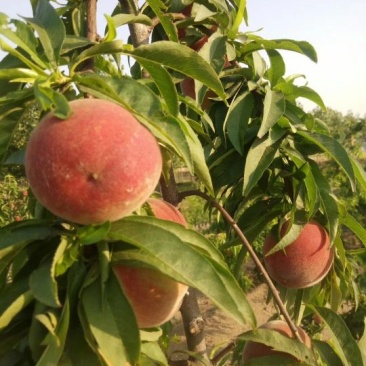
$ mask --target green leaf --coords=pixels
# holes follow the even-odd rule
[[[150,26],[152,25],[152,21],[147,15],[141,14],[137,15],[129,14],[117,14],[112,17],[115,23],[116,28],[126,24],[133,23],[140,23],[145,25]]]
[[[0,331],[4,330],[17,315],[33,300],[33,296],[29,288],[27,278],[14,282],[5,289],[5,290],[1,292],[0,303]]]
[[[63,229],[57,227],[52,221],[44,220],[29,220],[27,221],[19,222],[8,225],[0,228],[0,251],[6,248],[19,246],[36,240],[43,240],[47,238],[63,234],[68,232]]]
[[[147,45],[143,45],[128,53],[144,66],[144,61],[152,62],[158,65],[163,65],[188,76],[203,83],[215,92],[220,97],[224,100],[226,99],[226,94],[218,76],[212,66],[205,61],[199,54],[187,46],[173,42],[165,41],[160,41]]]
[[[78,65],[90,58],[93,58],[100,55],[107,54],[117,54],[126,52],[127,50],[131,51],[132,46],[127,45],[120,40],[113,40],[113,41],[96,44],[83,51],[75,58],[70,66],[70,75],[73,75]]]
[[[285,100],[283,95],[281,92],[273,91],[269,88],[266,88],[266,94],[264,100],[264,105],[262,122],[260,128],[258,132],[258,137],[261,138],[269,131],[272,126],[276,124],[280,117],[284,114],[285,110]]]
[[[155,63],[150,63],[145,60],[144,65],[149,74],[156,84],[159,90],[167,105],[169,111],[172,115],[177,116],[179,111],[178,102],[178,97],[176,88],[172,78],[168,71],[160,65],[156,65]]]
[[[141,345],[141,353],[145,356],[149,358],[150,360],[154,361],[154,364],[160,364],[158,365],[168,366],[168,362],[162,348],[158,342],[143,342]]]
[[[7,155],[8,149],[13,137],[14,132],[17,127],[20,120],[23,115],[24,111],[20,109],[16,110],[13,112],[6,116],[2,116],[0,111],[0,163],[3,163]],[[0,246],[1,248],[1,243]]]
[[[345,149],[338,141],[331,137],[323,134],[313,132],[313,133],[298,130],[297,134],[301,136],[308,141],[315,144],[319,147],[331,157],[344,171],[348,177],[353,191],[355,190],[355,175],[352,163],[349,155]]]
[[[147,0],[147,2],[155,14],[158,18],[162,26],[170,41],[177,42],[178,42],[178,37],[177,30],[169,14],[166,14],[167,7],[166,6],[162,1],[158,0]]]
[[[366,362],[366,327],[364,328],[364,332],[361,338],[358,343],[359,348],[361,352],[363,363],[365,366]],[[366,316],[364,319],[364,324],[366,325]]]
[[[284,75],[286,71],[286,66],[284,61],[280,53],[277,51],[273,49],[269,49],[267,50],[266,51],[271,65],[269,69],[266,70],[265,76],[270,82],[272,87],[274,87],[277,83]]]
[[[326,107],[323,101],[319,95],[312,89],[306,86],[297,86],[292,83],[288,82],[282,82],[274,85],[274,90],[282,92],[287,99],[294,101],[300,97],[305,98],[315,103],[325,111]]]
[[[342,362],[330,344],[316,339],[312,339],[312,343],[317,351],[320,355],[323,362],[325,362],[325,365],[339,366],[343,366]]]
[[[58,286],[52,272],[52,263],[48,263],[34,270],[31,274],[29,280],[30,288],[34,297],[39,301],[51,307],[60,307],[61,305],[58,296]]]
[[[36,6],[33,18],[24,18],[37,32],[47,58],[53,67],[56,68],[61,51],[62,45],[64,41],[66,33],[64,25],[57,12],[50,4],[49,0],[38,0],[37,6]]]
[[[350,366],[361,365],[363,364],[362,357],[360,350],[350,331],[346,325],[343,320],[338,314],[327,308],[317,306],[315,307],[311,306],[318,314],[324,322],[327,329],[330,333],[333,346],[335,351],[342,361],[344,366]]]
[[[349,228],[353,233],[357,235],[357,236],[361,241],[366,248],[366,230],[363,225],[356,220],[351,214],[347,213],[346,217],[342,220],[342,224],[343,224]]]
[[[319,200],[318,188],[314,177],[309,164],[305,159],[300,153],[299,151],[288,146],[285,149],[287,155],[289,156],[299,170],[300,169],[305,173],[305,177],[303,180],[306,188],[307,194],[306,196],[307,200],[307,206],[310,218],[314,215],[317,208],[317,204]]]
[[[65,345],[69,327],[70,323],[70,308],[68,299],[64,302],[61,315],[58,321],[55,333],[56,336],[52,336],[50,335],[46,338],[47,346],[45,350],[40,358],[37,363],[37,366],[57,365],[62,356]]]
[[[217,255],[213,258],[209,253],[215,249],[209,248],[211,244],[203,237],[194,236],[194,240],[186,234],[191,232],[178,224],[157,219],[153,217],[131,216],[112,224],[110,236],[114,240],[121,240],[136,246],[146,255],[146,261],[159,267],[162,271],[180,282],[187,284],[200,290],[214,302],[217,306],[230,315],[241,324],[255,324],[255,317],[245,296],[224,261],[219,259]],[[196,244],[198,239],[200,244]],[[161,226],[162,222],[165,227]]]
[[[98,352],[106,364],[111,365],[125,364],[127,360],[126,355],[130,352],[134,355],[136,346],[140,343],[134,332],[131,334],[129,339],[125,340],[125,330],[138,328],[132,309],[120,288],[116,288],[115,281],[108,286],[112,286],[110,294],[107,289],[108,299],[102,299],[99,281],[95,281],[84,289],[81,294],[81,304],[87,320],[90,331],[97,344]],[[131,345],[132,342],[133,350],[127,350],[126,345]],[[116,319],[116,314],[122,314],[122,318]],[[110,279],[115,278],[111,274]]]
[[[266,256],[269,256],[273,254],[278,251],[282,250],[295,241],[299,236],[305,225],[294,222],[293,222],[291,226],[286,233],[280,240],[270,251],[266,253]]]
[[[85,48],[86,46],[90,46],[94,43],[84,37],[82,37],[71,35],[66,35],[65,39],[62,46],[61,54],[65,54],[73,50],[80,48]]]
[[[70,116],[72,112],[70,108],[67,100],[65,96],[59,92],[51,88],[48,80],[37,80],[34,85],[34,94],[42,106],[43,110],[47,110],[52,109],[55,116],[62,119],[66,119]]]
[[[240,26],[245,18],[246,6],[246,0],[239,0],[238,3],[238,8],[236,11],[236,13],[234,21],[232,25],[232,27],[229,32],[228,35],[229,38],[233,38],[236,37],[237,34]]]
[[[243,154],[244,145],[244,141],[247,129],[248,124],[251,116],[254,104],[254,98],[252,93],[248,92],[244,93],[233,99],[233,101],[230,105],[224,122],[224,129],[226,128],[228,136],[231,142],[237,151],[241,154]]]
[[[29,69],[23,68],[15,68],[11,69],[6,69],[0,70],[0,79],[5,79],[10,80],[13,82],[28,83],[26,82],[33,83],[36,78],[39,77],[37,73]]]
[[[38,65],[30,60],[29,58],[24,55],[16,49],[15,49],[7,43],[1,38],[0,39],[0,49],[5,52],[20,60],[23,64],[27,66],[32,70],[38,74],[43,76],[47,76],[47,75],[43,68]]]
[[[140,339],[139,330],[136,323],[129,320],[133,318],[131,312],[132,310],[126,299],[122,294],[121,287],[115,275],[111,273],[106,287],[106,295],[109,308],[114,318],[115,323],[118,329],[119,335],[123,342],[130,361],[133,365],[137,361],[140,353]]]
[[[277,331],[268,329],[261,329],[260,328],[246,332],[239,336],[239,339],[261,343],[273,348],[277,351],[283,352],[293,356],[300,361],[311,364],[315,361],[312,351],[304,344],[295,339],[290,338],[282,334]]]
[[[317,186],[322,207],[327,218],[328,222],[330,239],[331,245],[333,244],[337,236],[339,225],[339,220],[340,214],[339,209],[338,202],[335,196],[331,192],[328,182],[321,172],[320,169],[316,163],[310,160],[309,161],[310,167]]]
[[[366,191],[366,173],[363,167],[360,162],[355,159],[351,157],[351,161],[355,175],[356,178],[358,182],[364,191]]]
[[[245,45],[244,52],[247,53],[251,53],[262,49],[267,50],[284,50],[293,51],[304,55],[311,59],[312,61],[317,62],[317,55],[315,50],[313,46],[309,43],[305,41],[299,41],[287,39],[266,40],[259,36],[252,33],[249,33],[245,35],[252,41]]]
[[[36,64],[43,69],[47,69],[47,65],[44,62],[39,56],[37,52],[38,41],[34,35],[32,30],[26,23],[12,19],[12,23],[16,26],[16,30],[14,31],[9,27],[0,27],[0,34],[1,34],[28,54],[32,60]]]
[[[104,240],[110,230],[111,226],[111,222],[105,222],[105,223],[97,225],[92,225],[82,226],[78,228],[77,233],[78,238],[82,245],[87,245],[94,244],[100,241]]]
[[[117,32],[115,24],[113,17],[110,16],[106,14],[103,15],[105,16],[107,23],[108,27],[108,31],[105,37],[104,41],[107,42],[113,41],[117,36]]]
[[[181,125],[184,124],[186,140],[189,147],[190,155],[193,161],[193,168],[190,172],[198,176],[201,182],[207,190],[209,194],[213,194],[213,186],[210,173],[207,165],[203,149],[200,141],[198,137],[193,130],[183,118],[179,119]]]
[[[244,170],[244,174],[243,195],[247,196],[260,179],[267,168],[269,167],[273,160],[281,143],[281,138],[274,142],[267,136],[256,139],[251,146],[249,150],[247,155],[246,162]]]

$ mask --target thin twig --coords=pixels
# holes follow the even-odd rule
[[[278,291],[263,265],[255,252],[252,246],[234,220],[231,216],[214,198],[199,190],[184,192],[184,197],[187,197],[189,195],[195,195],[203,198],[219,211],[225,219],[232,227],[242,242],[249,253],[251,257],[263,276],[269,288],[273,295],[274,299],[278,306],[282,315],[283,315],[293,334],[297,340],[303,343],[303,341],[301,338],[297,327],[292,320],[284,304],[279,295]]]

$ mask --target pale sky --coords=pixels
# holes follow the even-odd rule
[[[348,1],[334,0],[247,0],[249,19],[249,27],[243,26],[242,31],[255,31],[261,29],[257,34],[265,38],[287,38],[308,41],[314,46],[318,54],[318,63],[314,63],[305,57],[289,52],[283,53],[287,68],[286,75],[297,74],[305,74],[307,78],[307,85],[318,92],[327,106],[344,113],[350,111],[363,117],[366,115],[366,27],[365,23],[366,15],[366,0],[352,0]],[[15,18],[17,14],[28,17],[32,15],[29,0],[0,0],[0,11],[5,13]],[[118,0],[98,0],[98,23],[99,30],[103,30],[105,26],[103,14],[110,13],[116,4]],[[306,109],[312,108],[314,104],[303,102]]]

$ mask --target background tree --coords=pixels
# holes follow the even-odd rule
[[[304,364],[361,365],[365,360],[365,332],[355,339],[337,312],[344,299],[359,300],[359,274],[353,266],[354,259],[365,256],[366,230],[339,195],[318,157],[325,156],[334,163],[352,192],[366,189],[366,174],[361,164],[346,148],[341,135],[333,132],[319,115],[305,112],[297,102],[298,97],[307,98],[326,110],[321,97],[311,88],[297,84],[297,76],[287,76],[280,50],[297,52],[316,62],[317,56],[313,47],[305,41],[264,39],[253,32],[240,33],[239,27],[247,18],[246,1],[148,2],[142,4],[120,0],[107,20],[108,26],[104,33],[96,29],[97,1],[67,1],[63,6],[47,0],[32,0],[33,17],[16,20],[0,14],[0,47],[7,53],[0,63],[0,158],[3,166],[23,165],[24,144],[16,145],[26,115],[40,112],[41,118],[49,110],[66,123],[72,114],[69,101],[84,98],[96,98],[115,103],[128,111],[156,137],[163,157],[162,173],[158,190],[165,200],[175,205],[191,194],[204,198],[225,228],[226,240],[223,249],[234,248],[239,252],[234,266],[228,267],[224,256],[209,239],[175,221],[160,217],[147,202],[133,214],[116,221],[82,225],[55,216],[37,202],[30,205],[24,220],[11,222],[0,229],[0,360],[7,365],[76,365],[165,364],[169,362],[159,344],[164,337],[160,326],[139,330],[137,313],[113,268],[126,265],[156,271],[172,280],[191,287],[181,309],[186,331],[190,362],[221,363],[232,357],[232,362],[239,362],[245,343],[258,342],[287,353]],[[264,238],[271,230],[279,242],[275,249],[279,253],[299,238],[300,232],[314,219],[325,229],[334,253],[334,262],[324,279],[311,287],[290,289],[273,285],[260,257]],[[248,252],[262,273],[278,308],[278,317],[285,319],[292,339],[266,327],[257,328],[255,315],[233,273],[238,275]],[[237,322],[252,329],[239,337],[237,345],[231,344],[212,359],[208,359],[195,296],[196,289],[202,292]],[[303,344],[297,327],[315,315],[332,335],[332,342],[321,340],[313,332],[311,349]],[[177,160],[196,178],[197,189],[187,191],[175,183],[173,162]],[[345,247],[341,236],[343,226],[354,233],[363,245],[356,250]],[[117,27],[128,24],[130,32],[129,44],[117,38]],[[290,230],[280,239],[280,229],[285,220]],[[123,71],[126,58],[132,63],[128,74]],[[265,357],[254,364],[266,364]]]

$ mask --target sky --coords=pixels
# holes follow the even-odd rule
[[[307,76],[303,82],[320,94],[326,106],[344,113],[350,112],[361,117],[366,117],[366,28],[365,24],[366,12],[366,0],[352,0],[348,1],[334,0],[247,0],[247,7],[249,18],[249,24],[241,27],[241,31],[256,31],[259,36],[268,39],[286,38],[307,41],[313,45],[318,55],[318,62],[314,63],[304,56],[286,51],[282,53],[287,66],[285,75],[302,74]],[[28,17],[32,15],[31,8],[29,0],[0,0],[0,11],[11,17],[17,17],[17,14]],[[98,29],[104,29],[105,25],[103,14],[109,14],[116,4],[118,0],[98,0]],[[309,110],[316,106],[312,103],[301,100],[304,107]]]

